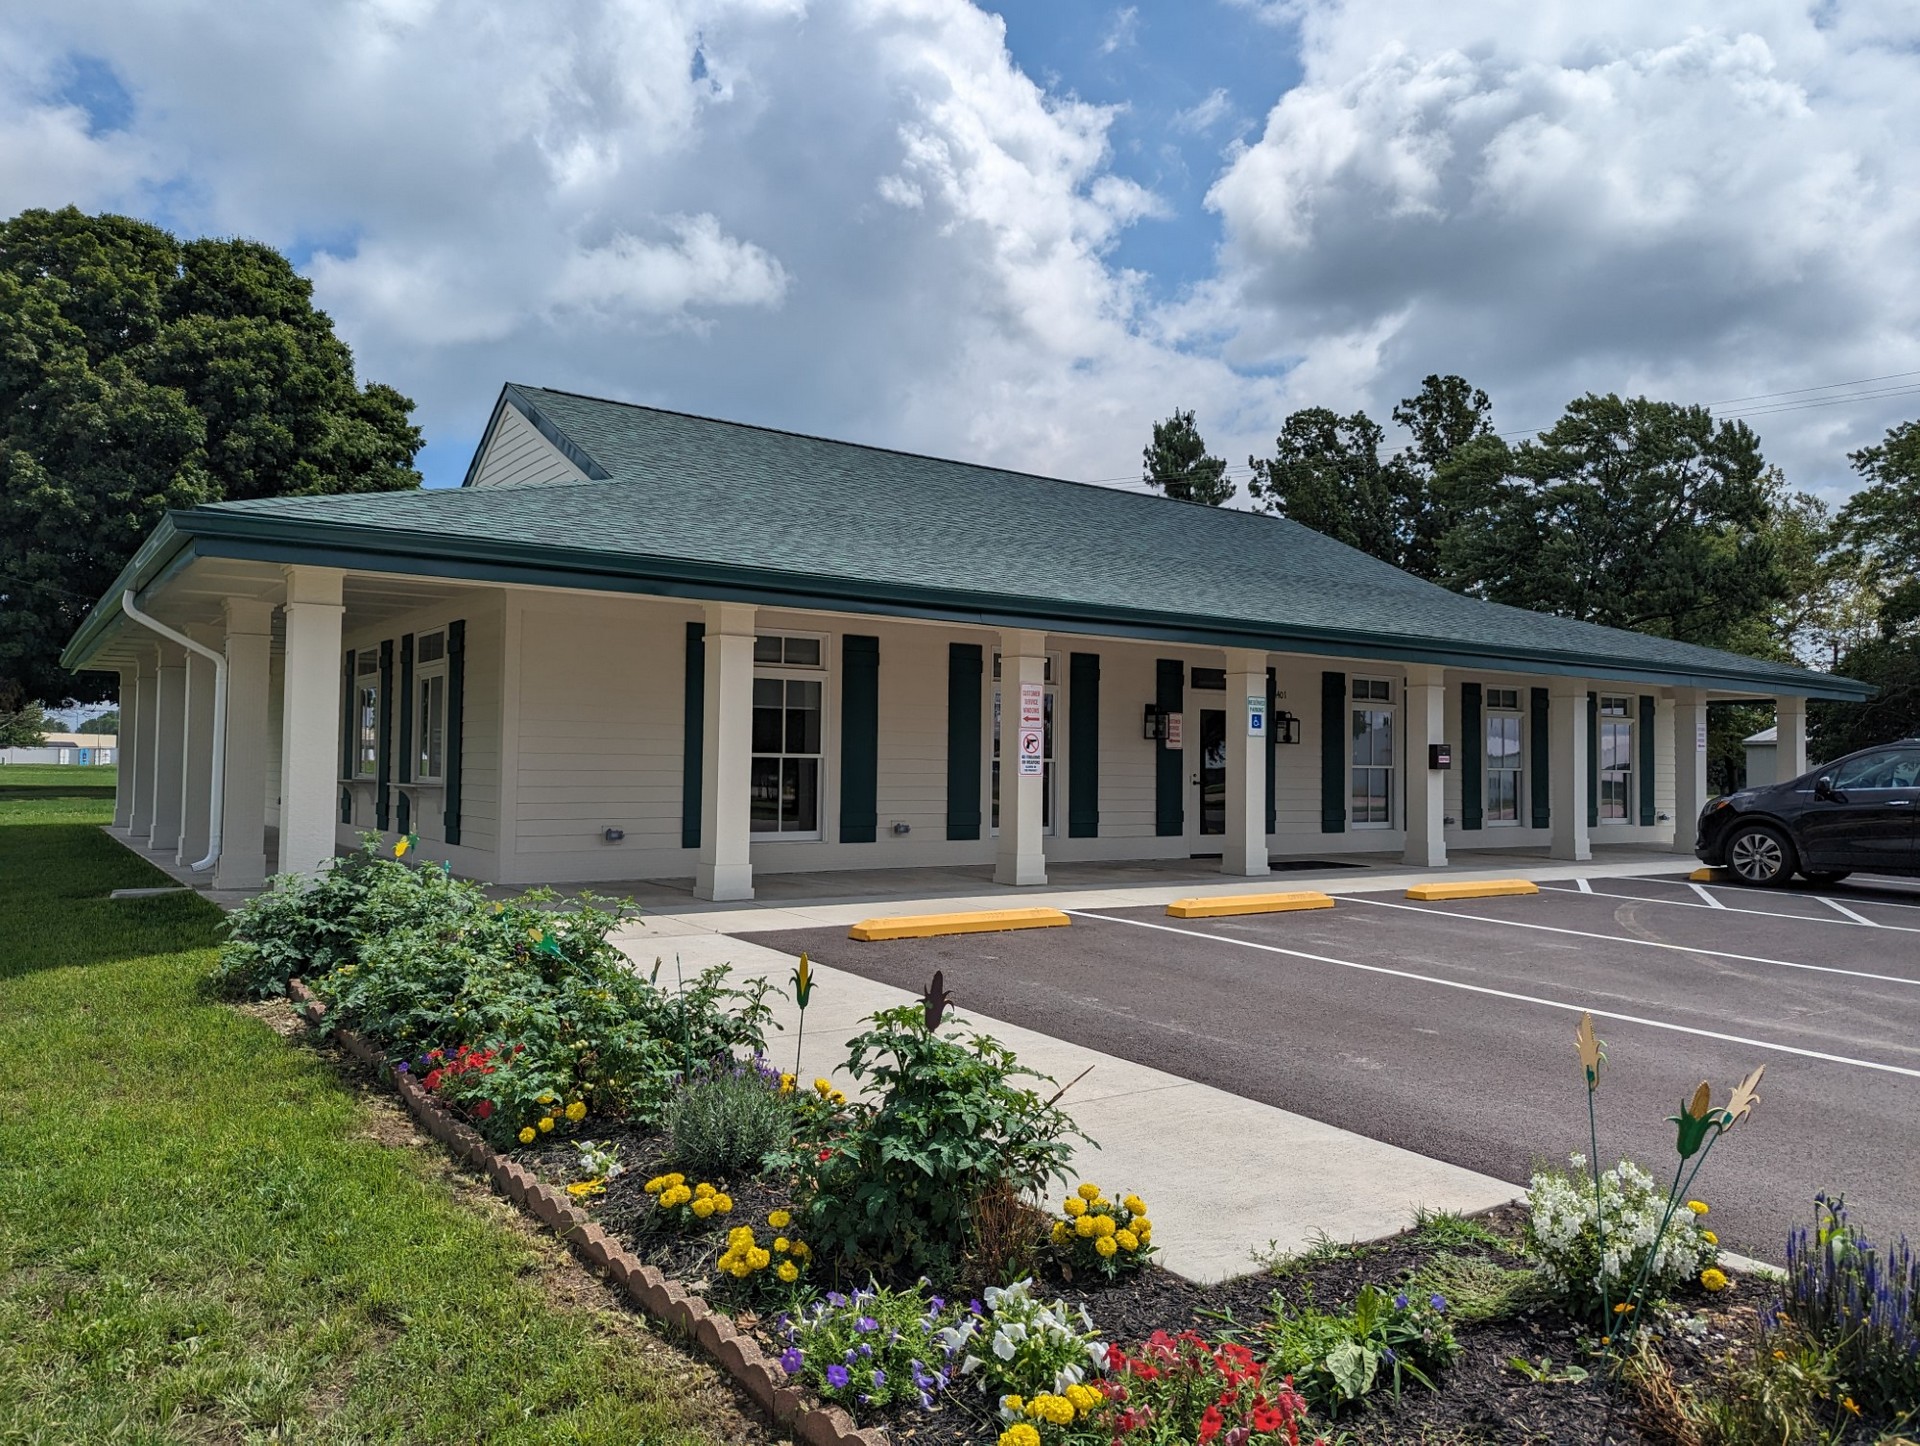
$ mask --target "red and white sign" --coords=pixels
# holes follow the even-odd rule
[[[1019,773],[1024,776],[1044,775],[1044,685],[1036,683],[1023,682],[1020,687]]]
[[[1183,715],[1178,712],[1169,712],[1166,716],[1166,729],[1165,746],[1171,750],[1183,749]]]

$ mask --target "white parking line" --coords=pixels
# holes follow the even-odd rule
[[[1690,888],[1703,900],[1707,906],[1716,909],[1725,909],[1728,907],[1714,896],[1703,886],[1697,883],[1691,883]]]
[[[1722,950],[1579,930],[1398,903],[1356,895],[1342,895],[1342,901],[1438,916],[1472,923],[1504,926],[1597,940],[1608,943],[1653,948],[1813,972],[1819,972],[1920,988],[1920,980],[1882,974],[1740,954]]]
[[[1567,1012],[1591,1013],[1594,1017],[1754,1047],[1874,1071],[1920,1078],[1920,1069],[1864,1060],[1617,1012],[1425,975],[1405,970],[1335,958],[1210,932],[1118,917],[1082,910],[1067,910],[1072,915],[1257,950],[1360,971],[1399,978]]]
[[[1872,927],[1885,927],[1872,920],[1865,917],[1828,896],[1818,896],[1827,905],[1845,917],[1858,923]]]
[[[1862,897],[1856,893],[1851,896],[1854,902],[1863,906],[1920,910],[1920,902],[1910,902]],[[1632,875],[1634,882],[1683,887],[1689,887],[1689,881],[1655,875]],[[1793,897],[1824,898],[1829,896],[1796,890],[1786,896]]]
[[[1830,918],[1771,910],[1744,908],[1732,905],[1719,904],[1726,911],[1761,917],[1771,917],[1824,926],[1857,927],[1859,923],[1896,932],[1920,932],[1920,927],[1891,925],[1861,918],[1848,919]],[[1708,908],[1714,906],[1682,900],[1591,890],[1583,891],[1592,897],[1656,905],[1664,907]],[[1575,892],[1550,882],[1539,885],[1543,892]],[[1806,896],[1817,899],[1823,896]]]
[[[1580,878],[1575,880],[1576,885],[1579,892],[1590,894],[1594,892],[1590,883],[1586,878]]]

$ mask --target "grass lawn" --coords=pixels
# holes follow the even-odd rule
[[[422,1143],[383,1094],[358,1091],[303,1043],[287,1008],[239,1012],[199,993],[217,936],[218,910],[191,894],[109,903],[108,889],[168,882],[99,831],[112,808],[95,783],[110,770],[6,767],[0,778],[0,1442],[187,1441],[694,1443],[767,1439],[709,1367],[655,1337],[563,1252]]]

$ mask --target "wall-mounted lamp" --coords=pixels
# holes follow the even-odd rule
[[[1301,741],[1301,720],[1296,716],[1284,710],[1275,713],[1272,720],[1273,735],[1276,743],[1298,745]]]
[[[1143,731],[1143,738],[1150,741],[1164,741],[1167,736],[1167,727],[1168,713],[1149,703],[1145,708]]]

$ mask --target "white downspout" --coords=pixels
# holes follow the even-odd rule
[[[212,759],[210,773],[209,851],[205,858],[188,866],[193,873],[203,872],[213,868],[221,856],[222,844],[228,673],[227,662],[223,654],[159,622],[141,611],[135,604],[133,589],[123,589],[121,604],[123,613],[133,621],[169,640],[208,659],[214,667]]]

